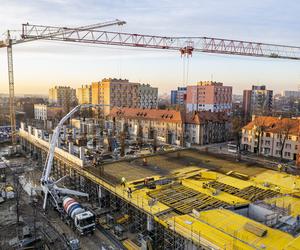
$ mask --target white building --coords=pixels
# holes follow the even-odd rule
[[[61,107],[51,107],[44,104],[34,104],[34,118],[37,120],[46,120],[55,118],[59,118],[62,116],[63,112],[63,108]]]
[[[228,139],[230,127],[229,123],[229,119],[228,115],[224,112],[196,111],[198,112],[193,112],[186,114],[185,125],[185,141],[191,144],[203,145],[207,144],[224,142]]]
[[[47,105],[43,104],[34,104],[34,118],[37,120],[47,120]]]
[[[244,150],[254,153],[258,153],[266,156],[270,156],[280,158],[281,156],[281,149],[282,151],[282,158],[289,160],[296,160],[298,152],[299,144],[298,138],[300,121],[299,119],[289,118],[285,118],[262,116],[254,117],[253,120],[242,129],[242,134],[241,145]]]

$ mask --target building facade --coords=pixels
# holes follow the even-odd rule
[[[157,108],[158,106],[158,88],[151,87],[149,84],[141,84],[138,86],[139,102],[138,107],[143,108]]]
[[[120,107],[143,108],[157,108],[158,104],[158,89],[154,88],[149,85],[137,83],[129,82],[129,80],[117,79],[104,79],[101,81],[92,83],[92,104],[99,104],[110,105],[110,107],[104,107],[104,114],[107,115],[113,107]]]
[[[185,141],[191,144],[203,145],[207,144],[216,143],[227,141],[230,131],[230,127],[229,116],[224,112],[199,111],[196,111],[186,114],[185,125]]]
[[[171,144],[175,144],[179,145],[183,143],[184,133],[184,116],[180,111],[172,110],[149,109],[133,108],[118,108],[114,107],[111,111],[109,115],[109,119],[108,128],[113,129],[113,121],[115,121],[115,128],[117,133],[125,130],[129,136],[135,138],[141,133],[143,138],[148,139],[154,139],[154,135],[160,141],[165,142]]]
[[[73,106],[77,105],[76,90],[68,86],[56,86],[54,87],[49,89],[49,94],[48,98],[50,106],[51,105],[56,105],[62,107],[63,107],[64,112],[69,112]]]
[[[281,158],[288,160],[296,160],[298,152],[299,144],[298,138],[299,134],[299,130],[300,120],[295,118],[285,118],[266,116],[260,116],[256,117],[254,116],[252,121],[245,126],[242,130],[242,136],[241,143],[242,149],[250,152],[274,157]]]
[[[203,82],[199,82],[195,85],[191,86],[187,86],[186,108],[188,112],[197,111],[225,112],[230,113],[232,108],[232,86],[223,86],[223,83],[218,82],[206,81]]]
[[[273,91],[271,90],[267,90],[265,85],[259,86],[255,86],[253,85],[251,90],[244,90],[243,95],[243,110],[244,116],[246,120],[249,120],[252,115],[271,115],[272,111],[273,97]]]
[[[44,121],[52,119],[59,119],[62,117],[63,113],[63,109],[62,107],[52,106],[48,106],[45,104],[34,104],[34,119],[38,120],[42,120]]]
[[[178,87],[177,90],[171,90],[171,105],[177,105],[184,106],[186,102],[187,87]]]
[[[37,120],[47,120],[47,105],[45,104],[34,104],[34,118]]]
[[[79,104],[88,104],[92,103],[92,86],[90,85],[82,85],[81,88],[78,88],[76,94],[78,101]]]
[[[293,91],[285,90],[283,91],[282,92],[282,96],[286,98],[300,98],[300,91]]]

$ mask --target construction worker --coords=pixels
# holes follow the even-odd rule
[[[132,190],[129,186],[127,190],[128,196],[128,198],[132,198]]]
[[[125,189],[126,184],[126,180],[125,177],[122,177],[121,180],[121,184]]]
[[[145,158],[143,158],[143,166],[147,166],[147,159]]]
[[[147,186],[149,181],[148,177],[147,176],[144,180],[144,185]]]

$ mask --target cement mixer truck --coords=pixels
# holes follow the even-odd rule
[[[70,197],[67,196],[62,198],[62,209],[60,209],[61,216],[64,221],[81,235],[93,234],[96,225],[95,222],[95,215],[90,211],[84,208],[74,199]]]

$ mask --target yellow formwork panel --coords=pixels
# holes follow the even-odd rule
[[[274,204],[279,207],[287,209],[290,209],[290,215],[291,215],[295,217],[298,215],[300,215],[300,199],[295,197],[289,196],[283,196],[279,197],[272,198],[265,200],[265,202],[270,204]]]
[[[140,247],[138,246],[133,242],[129,239],[126,240],[125,241],[124,239],[123,244],[127,250],[140,250]]]
[[[285,245],[286,247],[290,241],[295,239],[292,236],[279,230],[276,230],[259,223],[243,216],[237,214],[228,210],[222,209],[218,209],[214,210],[206,211],[200,213],[199,219],[204,222],[222,231],[226,234],[228,234],[236,238],[240,241],[243,241],[255,248],[262,248],[263,245],[268,249],[284,249]],[[267,235],[263,237],[259,237],[252,233],[245,230],[244,225],[248,222],[256,225],[259,227],[267,230]]]
[[[215,189],[213,188],[203,188],[202,185],[205,181],[202,181],[187,179],[183,180],[182,181],[182,185],[183,185],[194,190],[208,195],[214,197],[214,198],[232,205],[248,204],[250,202],[246,200],[222,191],[221,191],[214,195]]]
[[[300,237],[299,237],[295,239],[288,244],[284,249],[285,250],[299,250],[300,248]]]
[[[218,176],[219,175],[215,172],[209,171],[202,171],[201,174],[200,174],[202,178],[212,180],[217,180]]]
[[[127,190],[130,185],[127,185],[124,187],[120,185],[114,186],[112,186],[108,183],[99,178],[96,177],[92,174],[86,171],[82,171],[82,175],[88,178],[99,185],[100,185],[119,197],[126,201],[130,204],[150,214],[154,215],[154,214],[162,212],[169,209],[169,207],[157,201],[154,205],[150,205],[151,201],[152,198],[150,197],[146,194],[149,190],[150,189],[146,189],[134,190],[133,191],[130,197]]]
[[[233,237],[211,226],[196,219],[189,215],[183,215],[172,218],[167,220],[168,227],[175,231],[179,234],[192,241],[194,244],[204,246],[210,249],[225,249],[230,250],[237,249],[244,250],[253,249],[253,248],[242,242],[234,239]]]
[[[204,212],[201,212],[198,218],[193,215],[184,215],[171,218],[167,220],[167,224],[178,233],[198,244],[203,244],[218,249],[285,249],[287,245],[295,239],[292,236],[286,233],[268,227],[251,220],[245,217],[236,214],[230,211],[222,209],[217,209]],[[244,229],[244,225],[248,222],[250,222],[264,228],[268,231],[266,236],[259,237],[254,234],[249,232]]]
[[[280,187],[280,192],[289,194],[290,193],[299,192],[300,190],[300,177],[284,173],[281,173],[276,171],[268,170],[252,178],[254,182],[262,184],[267,182],[268,183],[274,186],[276,186]]]
[[[203,171],[203,169],[193,166],[189,166],[191,167],[186,167],[178,170],[178,169],[174,171],[171,171],[172,177],[178,178],[180,179],[189,178],[198,175]]]
[[[225,175],[221,174],[218,174],[218,178],[217,181],[225,184],[228,185],[241,189],[248,187],[254,184],[250,181],[240,180],[240,179]]]

